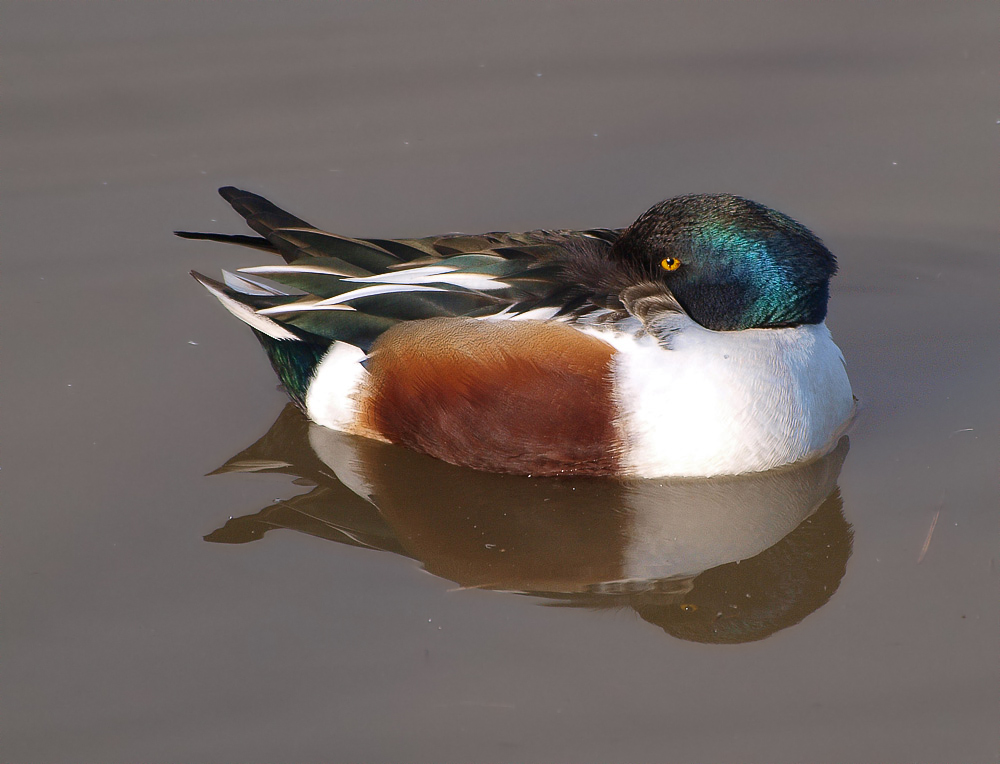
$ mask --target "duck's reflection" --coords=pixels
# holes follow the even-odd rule
[[[334,432],[311,424],[290,404],[266,435],[216,472],[276,472],[296,476],[296,484],[315,486],[309,492],[269,506],[255,514],[233,519],[205,539],[229,544],[253,541],[274,528],[292,529],[338,542],[394,552],[420,561],[428,571],[463,586],[529,593],[566,606],[632,608],[644,619],[686,640],[721,643],[755,641],[796,623],[825,603],[838,587],[851,552],[852,531],[845,519],[836,481],[849,446],[846,438],[821,461],[759,474],[711,480],[616,481],[605,479],[541,479],[474,472],[405,449]]]

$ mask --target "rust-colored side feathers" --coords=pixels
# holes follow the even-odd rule
[[[565,325],[530,321],[490,321],[448,318],[405,322],[384,333],[373,346],[368,363],[369,385],[362,395],[359,426],[389,440],[455,464],[488,471],[540,475],[618,475],[621,442],[616,430],[611,374],[612,346]]]

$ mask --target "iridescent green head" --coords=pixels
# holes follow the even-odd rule
[[[636,277],[647,280],[651,278],[666,284],[684,309],[697,323],[716,331],[782,327],[822,322],[826,316],[830,279],[836,270],[836,259],[812,232],[787,216],[752,201],[729,194],[679,196],[657,204],[626,229],[613,247],[612,256]]]

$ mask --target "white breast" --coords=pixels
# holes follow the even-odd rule
[[[668,350],[652,336],[601,335],[616,347],[614,381],[620,416],[619,425],[626,448],[623,460],[627,474],[643,477],[682,476],[709,476],[760,471],[818,456],[832,448],[852,415],[853,399],[841,352],[833,342],[825,323],[784,329],[754,329],[735,332],[713,332],[687,320],[670,337]]]

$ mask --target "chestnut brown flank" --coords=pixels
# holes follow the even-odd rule
[[[608,344],[564,325],[530,321],[492,322],[473,319],[445,318],[405,322],[384,333],[373,346],[368,364],[370,387],[363,393],[359,425],[395,442],[453,463],[487,471],[539,475],[617,475],[621,448],[614,422],[616,413],[612,395],[611,364],[614,351]]]

